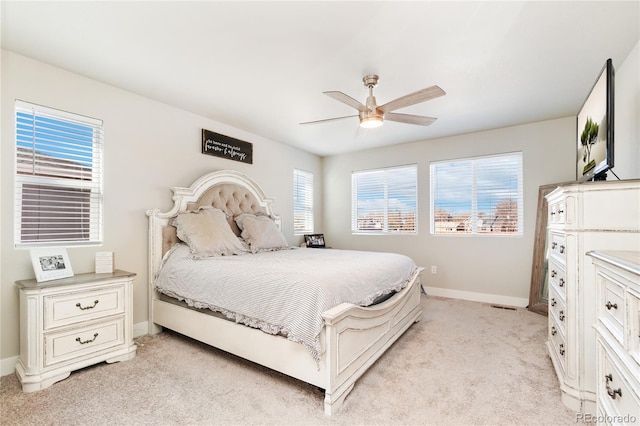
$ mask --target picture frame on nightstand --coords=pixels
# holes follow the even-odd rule
[[[32,264],[37,282],[42,282],[71,277],[75,276],[74,275],[69,257],[66,248],[58,247],[53,248],[31,249],[30,254]]]

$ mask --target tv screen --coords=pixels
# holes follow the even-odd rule
[[[577,181],[600,180],[606,179],[606,172],[614,167],[614,71],[612,60],[608,59],[580,110],[577,117],[577,150],[576,177]]]

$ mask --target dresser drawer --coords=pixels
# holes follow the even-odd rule
[[[554,203],[549,206],[549,223],[554,224],[564,224],[566,220],[566,210],[565,201],[561,199],[561,201]]]
[[[623,375],[617,367],[621,362],[615,359],[615,355],[607,351],[601,341],[598,345],[599,357],[601,364],[598,377],[597,394],[598,403],[604,410],[609,418],[620,419],[612,423],[619,424],[637,424],[640,420],[640,401],[639,397],[625,378],[630,376],[630,374]]]
[[[549,315],[553,317],[557,325],[562,329],[562,333],[566,336],[566,311],[566,306],[563,298],[558,295],[556,288],[552,286],[549,292]]]
[[[638,292],[630,291],[627,293],[628,309],[628,332],[629,340],[628,345],[629,353],[633,360],[640,366],[640,288]]]
[[[44,339],[44,347],[45,349],[44,360],[45,367],[58,363],[79,358],[103,350],[124,344],[124,316],[103,322],[98,322],[80,327],[45,334]]]
[[[549,259],[549,278],[550,288],[555,289],[560,297],[564,300],[566,300],[566,287],[567,283],[566,278],[566,272],[564,266],[556,261],[555,259]]]
[[[48,330],[53,328],[72,324],[122,313],[124,312],[124,293],[125,289],[124,284],[98,288],[85,291],[75,292],[71,292],[44,297],[44,329]]]
[[[566,350],[567,348],[565,335],[563,331],[563,327],[557,323],[556,319],[553,315],[549,315],[549,340],[551,344],[551,351],[553,351],[555,357],[559,362],[563,375],[566,374],[567,353]]]
[[[551,236],[551,240],[549,244],[550,254],[558,259],[563,265],[566,264],[566,238],[565,234],[552,232],[550,236]]]
[[[597,275],[598,294],[597,311],[597,316],[599,320],[621,344],[624,348],[625,342],[625,287],[610,278],[605,271],[599,271]]]

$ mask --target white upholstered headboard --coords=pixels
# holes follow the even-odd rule
[[[149,292],[153,293],[153,284],[159,270],[164,253],[174,244],[178,241],[174,227],[170,225],[171,219],[183,212],[196,210],[202,206],[213,206],[224,211],[230,219],[230,225],[235,228],[232,218],[242,213],[261,213],[271,216],[275,221],[278,227],[281,228],[281,218],[273,212],[271,204],[273,200],[265,195],[261,188],[245,174],[230,170],[223,170],[210,173],[199,178],[188,188],[180,187],[172,187],[174,206],[168,212],[162,212],[158,209],[148,210],[147,215],[149,219],[148,253],[149,259],[148,263]]]

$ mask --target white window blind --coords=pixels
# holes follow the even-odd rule
[[[404,166],[356,172],[352,172],[352,233],[357,234],[412,234],[417,232],[417,164]]]
[[[45,246],[98,244],[102,242],[103,204],[103,121],[16,100],[16,174],[14,243],[18,246]]]
[[[522,152],[449,161],[433,162],[430,166],[431,196],[431,233],[436,234],[482,234],[521,235],[523,231],[523,201]]]
[[[314,229],[313,210],[313,174],[309,172],[294,169],[293,174],[294,213],[294,235],[300,235],[313,233]]]

